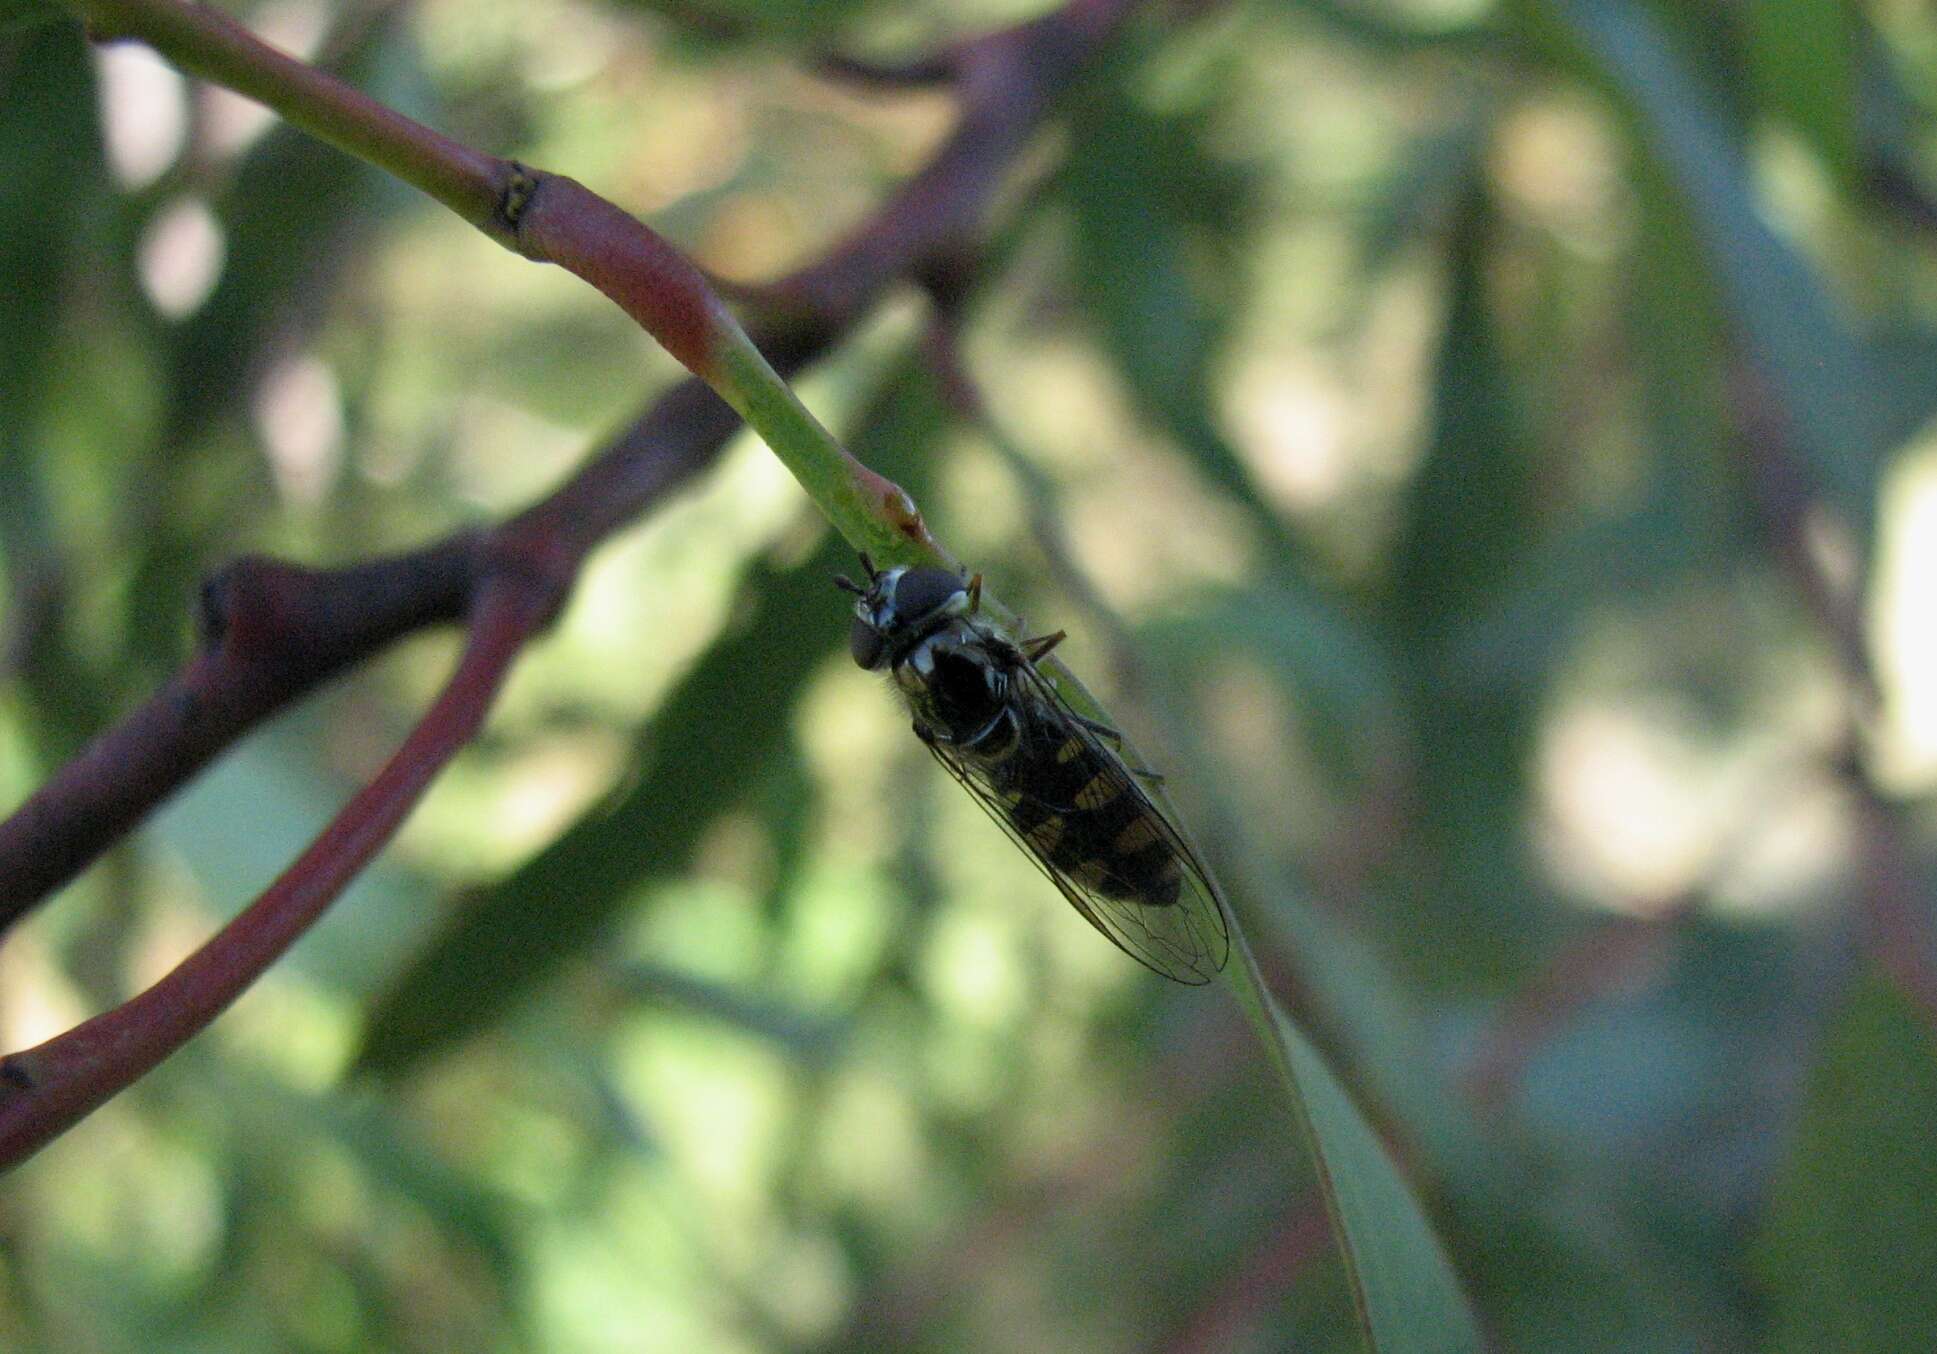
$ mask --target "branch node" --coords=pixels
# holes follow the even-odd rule
[[[541,181],[540,175],[515,160],[506,160],[506,179],[499,195],[496,212],[499,224],[515,238],[519,233],[521,219]]]
[[[228,632],[232,585],[233,562],[215,570],[202,581],[199,592],[197,614],[197,630],[201,647],[206,651],[212,651],[219,648]]]
[[[0,1059],[0,1086],[10,1090],[23,1092],[32,1090],[37,1085],[37,1078],[29,1067],[25,1056],[17,1054]]]
[[[889,484],[882,494],[882,508],[885,515],[895,528],[910,540],[918,544],[926,544],[928,537],[928,532],[920,510],[906,491],[897,485]]]
[[[288,595],[292,586],[300,586],[310,571],[262,556],[243,555],[222,564],[205,579],[200,592],[198,622],[202,645],[208,653],[225,648],[240,659],[254,659],[288,649]]]

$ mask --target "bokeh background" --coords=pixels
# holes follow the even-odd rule
[[[1009,175],[951,358],[980,404],[948,398],[922,297],[904,288],[800,384],[850,446],[916,491],[941,537],[1065,647],[1166,770],[1276,979],[1402,1160],[1497,1346],[1517,1350],[1907,1350],[1937,1346],[1937,978],[1928,793],[1937,778],[1937,16],[1917,1],[1238,0],[1148,7]],[[819,526],[765,449],[743,437],[704,480],[598,555],[562,623],[522,663],[488,730],[326,922],[209,1032],[0,1184],[0,1345],[10,1350],[1231,1351],[1354,1349],[1351,1307],[1302,1146],[1226,996],[1161,984],[1099,940],[926,757],[882,684],[852,666]],[[96,53],[60,25],[0,33],[0,803],[12,806],[189,652],[196,580],[237,551],[339,564],[507,514],[555,484],[678,371],[588,287],[511,256],[393,183],[126,48]],[[235,7],[263,32],[471,144],[575,176],[642,216],[723,277],[756,282],[816,258],[922,164],[952,125],[948,89],[886,89],[826,74],[828,52],[895,60],[1043,12],[1027,0],[281,1]],[[411,640],[255,735],[0,946],[0,1043],[29,1046],[146,986],[268,881],[405,732],[455,652],[449,635]]]

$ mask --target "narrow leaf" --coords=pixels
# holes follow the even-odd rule
[[[1761,210],[1744,153],[1695,72],[1646,8],[1630,0],[1556,0],[1547,6],[1517,5],[1535,31],[1545,30],[1552,15],[1620,96],[1649,152],[1657,157],[1682,199],[1745,350],[1767,384],[1772,402],[1826,495],[1851,521],[1865,527],[1872,513],[1878,460],[1885,451],[1885,399],[1863,348],[1806,260],[1770,227]]]
[[[813,557],[791,569],[760,562],[750,572],[734,629],[714,644],[640,733],[632,759],[641,771],[632,789],[590,813],[511,876],[467,899],[371,1012],[357,1069],[389,1076],[405,1072],[429,1054],[461,1041],[495,1021],[565,962],[596,945],[648,882],[683,871],[695,843],[719,813],[740,802],[784,740],[796,691],[845,634],[832,574],[853,568],[853,559],[831,532]],[[920,487],[917,458],[945,415],[931,377],[910,361],[891,372],[854,445],[875,465]]]
[[[1763,110],[1790,123],[1809,143],[1840,186],[1856,187],[1861,172],[1858,137],[1858,65],[1854,16],[1844,0],[1756,0],[1751,7],[1751,54],[1756,96]]]
[[[1487,287],[1494,231],[1491,209],[1478,167],[1461,198],[1452,233],[1447,313],[1434,374],[1431,443],[1409,489],[1388,610],[1395,649],[1408,657],[1409,696],[1418,743],[1421,832],[1443,884],[1423,900],[1432,910],[1425,927],[1410,930],[1442,952],[1456,946],[1460,968],[1473,973],[1508,960],[1496,937],[1525,925],[1532,892],[1519,831],[1543,669],[1511,685],[1490,683],[1467,660],[1465,638],[1474,616],[1485,616],[1522,572],[1541,539],[1532,490],[1538,475],[1528,453]]]
[[[1937,1348],[1937,1307],[1931,1303],[1932,1279],[1937,1273],[1937,1154],[1932,1151],[1932,1124],[1937,1122],[1937,1042],[1902,993],[1879,977],[1860,983],[1831,1029],[1810,1080],[1791,1156],[1781,1172],[1757,1248],[1775,1322],[1769,1348],[1782,1351],[1836,1350],[1851,1354]]]
[[[1270,995],[1242,933],[1233,922],[1233,956],[1224,976],[1253,1024],[1284,1084],[1314,1158],[1368,1348],[1383,1354],[1476,1354],[1483,1346],[1477,1325],[1428,1222],[1378,1139],[1321,1058]]]
[[[586,817],[507,879],[472,895],[372,1011],[357,1068],[390,1076],[475,1033],[562,962],[598,942],[644,884],[682,871],[696,841],[716,817],[734,804],[786,732],[794,694],[830,649],[839,632],[831,625],[818,635],[800,627],[799,618],[829,604],[829,578],[842,558],[830,541],[805,564],[786,570],[758,564],[748,579],[741,628],[714,646],[643,729],[633,756],[643,770],[635,787]]]

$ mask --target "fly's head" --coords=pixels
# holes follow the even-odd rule
[[[970,586],[954,573],[941,568],[900,566],[878,571],[865,554],[860,558],[868,576],[866,586],[843,577],[836,584],[856,595],[850,638],[850,652],[862,669],[879,670],[903,659],[920,641],[956,617],[968,614],[973,609]]]

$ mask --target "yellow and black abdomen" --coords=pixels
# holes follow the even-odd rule
[[[1182,864],[1157,812],[1120,759],[1085,732],[1042,712],[1018,710],[1021,736],[1005,756],[983,764],[998,804],[1014,831],[1051,866],[1077,884],[1107,896],[1152,906],[1176,903],[1182,883]]]

